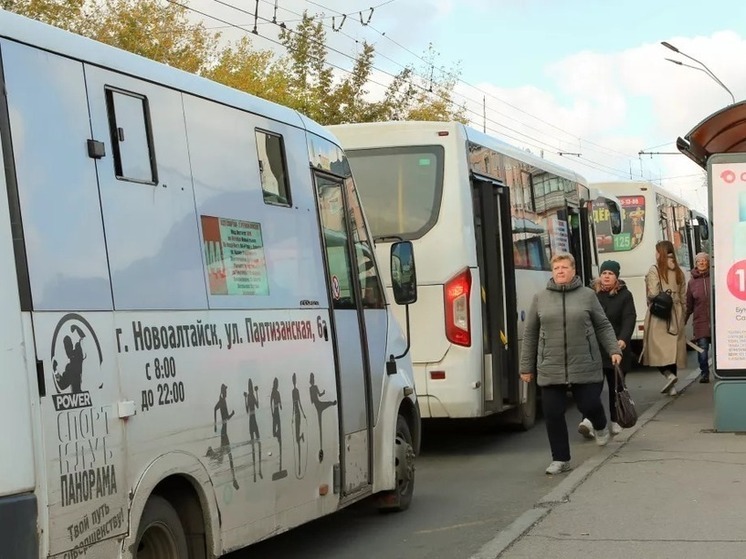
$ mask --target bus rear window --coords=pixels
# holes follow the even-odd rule
[[[622,232],[617,235],[612,234],[608,210],[604,207],[594,208],[593,213],[596,230],[598,252],[603,253],[627,251],[631,250],[639,245],[643,237],[645,221],[645,196],[618,196],[622,206]]]
[[[406,147],[346,151],[356,185],[371,229],[374,237],[398,236],[407,239],[421,238],[437,221],[442,191],[444,149],[440,146]]]

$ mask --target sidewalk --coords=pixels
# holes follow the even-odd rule
[[[685,559],[746,557],[746,435],[713,432],[712,384],[698,384],[694,371],[687,371],[687,375],[678,382],[679,396],[652,408],[642,416],[637,426],[621,435],[596,456],[577,467],[556,489],[525,514],[501,537],[497,537],[491,549],[483,548],[478,556],[505,559],[576,559],[583,557],[604,559],[665,558]]]

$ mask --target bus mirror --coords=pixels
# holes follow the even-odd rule
[[[400,241],[392,244],[391,249],[391,272],[392,286],[395,300],[397,304],[403,305],[414,304],[417,300],[417,289],[415,265],[413,247],[411,241]]]
[[[622,220],[621,209],[616,202],[611,200],[606,201],[609,213],[609,221],[611,228],[611,233],[615,235],[622,233]]]

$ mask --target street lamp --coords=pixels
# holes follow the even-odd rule
[[[667,58],[665,59],[668,61],[678,65],[683,66],[704,72],[707,75],[728,92],[732,99],[732,103],[735,104],[735,97],[729,88],[702,62],[682,52],[677,48],[671,44],[665,41],[662,41],[661,45],[699,64],[702,68],[690,65],[673,59]]]

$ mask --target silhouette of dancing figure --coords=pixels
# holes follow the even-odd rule
[[[315,378],[312,372],[310,375],[310,398],[312,403],[316,408],[318,417],[319,431],[319,462],[323,461],[323,442],[322,417],[322,412],[329,407],[337,404],[337,400],[331,401],[321,401],[320,397],[325,395],[325,390],[321,391],[315,383]]]
[[[83,363],[86,357],[81,346],[81,342],[85,337],[85,333],[78,326],[73,325],[70,332],[78,334],[78,340],[74,345],[71,337],[67,334],[63,339],[63,343],[68,360],[63,372],[59,373],[57,370],[58,363],[54,359],[53,367],[55,378],[60,389],[63,390],[69,386],[72,393],[82,393],[82,375]]]
[[[258,450],[259,464],[259,477],[263,479],[261,468],[262,458],[261,441],[258,426],[255,415],[255,411],[259,408],[258,387],[254,387],[251,378],[248,381],[248,392],[244,392],[245,405],[249,418],[249,423],[250,439],[252,450],[253,473],[254,483],[257,479],[257,463],[256,458]],[[257,445],[258,449],[254,450]]]
[[[228,412],[226,399],[227,393],[227,386],[222,384],[219,398],[214,408],[214,432],[217,432],[217,412],[220,411],[222,424],[221,427],[221,445],[219,462],[222,462],[222,455],[228,452],[230,466],[233,479],[233,485],[236,490],[239,488],[235,475],[234,465],[230,443],[227,433],[227,423],[234,415],[234,411]]]
[[[273,382],[273,386],[270,398],[270,405],[272,414],[273,428],[273,436],[278,439],[279,451],[279,470],[273,474],[273,480],[279,479],[287,476],[287,472],[282,467],[282,443],[281,420],[280,412],[282,409],[282,405],[280,393],[278,389],[279,382],[276,377]]]
[[[292,397],[293,408],[295,427],[295,435],[298,452],[298,475],[302,475],[301,466],[301,442],[305,440],[305,435],[301,431],[301,426],[300,417],[302,413],[304,420],[306,417],[305,412],[303,409],[300,398],[300,393],[296,384],[296,374],[293,372],[292,380],[293,384]]]

